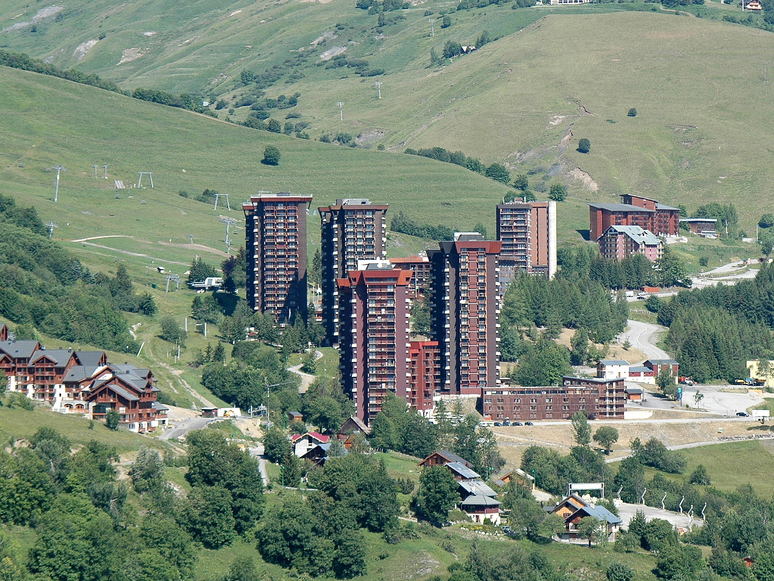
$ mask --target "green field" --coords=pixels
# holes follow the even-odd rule
[[[642,3],[512,9],[512,4],[453,12],[448,29],[437,22],[430,36],[428,10],[436,20],[454,4],[440,0],[388,14],[386,26],[376,27],[376,16],[355,8],[353,0],[332,0],[327,3],[291,2],[229,3],[201,2],[182,10],[170,1],[139,0],[117,6],[101,0],[78,3],[49,18],[4,32],[4,47],[113,79],[129,88],[141,86],[197,93],[208,100],[225,99],[229,105],[218,113],[224,118],[246,90],[238,80],[242,71],[260,72],[275,65],[283,67],[281,79],[268,89],[267,96],[301,93],[296,109],[313,137],[342,131],[361,136],[361,148],[384,144],[388,150],[441,146],[481,158],[486,163],[505,162],[514,173],[532,171],[531,184],[542,188],[557,179],[569,183],[572,201],[559,209],[568,231],[587,228],[583,204],[588,201],[616,201],[620,192],[642,193],[670,204],[684,203],[690,210],[710,201],[733,202],[739,208],[741,225],[751,234],[774,180],[766,124],[759,121],[773,117],[768,56],[774,48],[774,34],[715,19],[738,16],[732,7],[714,2],[678,14]],[[182,146],[181,158],[158,183],[174,189],[213,187],[236,192],[252,173],[252,190],[277,188],[278,171],[242,161],[236,169],[227,162],[235,156],[221,139],[191,140],[183,123],[176,138],[201,148]],[[331,198],[354,191],[376,195],[409,178],[374,171],[377,162],[340,150],[340,160],[368,179],[337,172],[334,186],[321,189]],[[157,131],[141,122],[153,117],[148,113],[135,113],[114,95],[112,102],[126,113],[124,123],[92,122],[94,137],[149,143],[148,157],[161,175],[159,156],[174,153],[152,147]],[[283,142],[288,167],[296,165],[295,152],[304,151],[308,175],[283,176],[283,188],[318,193],[331,153]],[[370,68],[383,68],[381,98],[377,98],[373,77],[361,78],[348,69],[327,69],[323,54],[334,47],[346,48],[346,55],[368,60]],[[429,68],[429,49],[441,51],[447,39],[472,44],[484,29],[497,40],[440,68]],[[84,165],[87,177],[92,163],[112,163],[126,181],[150,164],[130,164],[131,156],[100,146]],[[37,9],[20,0],[9,0],[0,10],[0,27],[7,28],[30,20]],[[457,203],[469,196],[454,167],[445,185],[456,215],[466,211]],[[451,213],[430,204],[421,213],[447,220]],[[575,150],[579,137],[591,139],[591,153],[581,154]],[[92,39],[99,42],[79,60],[77,45]],[[34,142],[15,150],[8,163],[27,155]],[[412,161],[391,165],[423,173]],[[78,119],[102,119],[98,107]],[[127,50],[143,55],[118,65]],[[261,144],[277,140],[260,134],[249,141]],[[12,111],[24,106],[23,99],[3,108]],[[232,118],[243,119],[249,110],[243,106]],[[272,115],[284,123],[285,110],[275,110]],[[344,119],[339,120],[338,101],[344,102]],[[200,183],[217,171],[221,175],[205,184]],[[633,106],[639,115],[626,117]]]

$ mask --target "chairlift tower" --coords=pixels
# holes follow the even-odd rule
[[[376,83],[375,81],[375,86],[377,89],[378,99],[381,99],[381,89],[382,83],[377,81]]]
[[[104,175],[104,179],[106,179],[107,181],[108,177],[107,172],[108,166],[107,164],[103,164]]]
[[[152,172],[148,172],[140,171],[139,174],[137,187],[140,188],[141,186],[142,179],[143,175],[148,176],[150,182],[150,186],[153,190],[154,186],[152,178]]]
[[[46,225],[48,230],[49,239],[53,238],[52,237],[53,232],[54,228],[58,227],[58,226],[55,222],[51,221]]]
[[[229,238],[230,228],[233,226],[236,230],[236,226],[237,222],[236,219],[229,217],[221,217],[220,221],[226,224],[225,240],[226,250],[227,254],[230,250],[230,236]]]
[[[189,243],[192,244],[193,244],[193,236],[194,235],[191,234],[187,235],[189,238]]]
[[[229,194],[225,193],[223,194],[219,193],[215,193],[215,200],[213,210],[216,210],[218,206],[218,201],[221,197],[225,198],[225,201],[227,205],[227,209],[230,211],[231,210],[229,200]]]
[[[175,290],[179,290],[180,276],[177,274],[168,274],[170,275],[166,275],[166,288],[165,292],[169,292],[170,281],[176,284]]]
[[[343,121],[343,102],[339,101],[337,104],[340,110],[340,121]]]
[[[435,19],[429,19],[429,23],[431,24],[431,37],[435,38],[434,37],[434,23]]]
[[[55,190],[54,197],[55,204],[58,200],[58,190],[60,179],[60,172],[67,170],[61,164],[57,164],[48,170],[55,170],[56,172]]]
[[[96,179],[98,178],[97,171],[99,166],[97,165],[93,165],[94,173],[94,178]]]

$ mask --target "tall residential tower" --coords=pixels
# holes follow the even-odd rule
[[[338,199],[334,205],[318,208],[321,220],[322,318],[328,344],[336,346],[339,342],[339,295],[336,280],[342,278],[346,278],[349,272],[357,269],[357,261],[365,259],[381,259],[385,258],[386,242],[385,215],[389,206],[385,204],[373,204],[367,199]]]
[[[243,205],[246,221],[247,286],[247,301],[253,310],[272,313],[278,323],[286,323],[298,316],[306,320],[307,314],[307,209],[313,198],[309,195],[299,195],[284,192],[275,194],[261,194],[253,196]]]

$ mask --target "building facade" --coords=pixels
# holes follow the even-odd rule
[[[409,386],[411,375],[411,363],[409,354],[410,310],[410,287],[412,275],[410,271],[395,270],[388,264],[369,264],[365,270],[350,271],[347,278],[337,279],[340,296],[340,366],[343,387],[355,403],[357,417],[368,424],[381,409],[382,401],[389,391],[405,402],[410,403],[411,393]]]
[[[589,203],[590,215],[590,240],[598,241],[610,226],[618,225],[625,226],[638,226],[653,233],[658,236],[677,236],[679,232],[679,209],[664,205],[648,198],[626,194],[621,196],[623,202],[618,204],[598,203]]]
[[[373,204],[367,199],[338,199],[333,205],[318,208],[321,220],[322,320],[328,345],[337,345],[339,336],[338,321],[339,301],[337,279],[346,277],[349,272],[357,269],[357,261],[364,259],[381,259],[385,258],[386,240],[385,215],[389,206]]]
[[[307,209],[313,197],[284,192],[275,194],[260,194],[253,196],[243,206],[246,221],[247,293],[248,303],[253,310],[265,313],[272,313],[278,323],[288,323],[297,316],[307,320]]]
[[[510,202],[497,205],[496,221],[497,225],[497,240],[502,242],[500,261],[500,277],[501,293],[505,292],[509,283],[513,280],[519,271],[531,274],[539,274],[551,278],[555,275],[557,267],[556,242],[556,201],[546,201],[544,202]]]
[[[430,304],[433,338],[438,341],[441,363],[441,392],[454,395],[480,395],[483,387],[499,385],[499,256],[502,244],[498,241],[485,241],[479,233],[456,233],[454,241],[439,243],[439,249],[427,251],[432,270],[430,289]]]
[[[426,293],[430,280],[431,272],[431,265],[426,254],[402,258],[390,258],[389,260],[394,268],[405,270],[411,270],[413,274],[412,281],[412,299]]]
[[[592,417],[614,419],[623,419],[624,413],[625,396],[623,379],[595,379],[564,377],[562,385],[537,387],[513,386],[488,387],[483,390],[481,414],[487,419],[498,421],[506,419],[518,421],[528,421],[548,419],[567,419],[580,410]]]
[[[437,341],[411,341],[409,346],[410,368],[410,407],[425,416],[429,416],[434,411],[434,396],[441,386],[440,352]]]
[[[642,254],[653,263],[662,257],[663,251],[662,240],[648,230],[644,230],[639,226],[630,226],[614,225],[609,227],[598,241],[601,255],[605,258],[616,260],[620,260],[636,254]]]

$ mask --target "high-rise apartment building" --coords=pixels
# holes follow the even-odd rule
[[[368,199],[338,199],[334,205],[318,208],[321,220],[322,318],[328,344],[335,345],[339,343],[339,295],[336,281],[340,278],[346,278],[349,272],[357,269],[357,261],[364,259],[383,259],[385,255],[386,243],[385,215],[389,205],[372,204]]]
[[[305,320],[307,315],[307,210],[312,200],[311,196],[284,192],[275,194],[261,194],[253,196],[243,205],[246,221],[247,286],[247,300],[252,309],[263,313],[271,312],[278,323],[287,323],[297,316]]]
[[[556,236],[556,201],[532,202],[520,202],[516,201],[497,205],[497,239],[503,243],[500,258],[500,274],[501,292],[505,293],[507,286],[515,277],[517,272],[521,271],[531,274],[539,274],[552,278],[557,271]]]
[[[388,392],[392,392],[403,401],[410,403],[411,364],[409,351],[410,315],[410,287],[412,275],[410,271],[396,270],[386,261],[377,261],[363,266],[364,270],[351,270],[346,277],[338,279],[340,314],[340,366],[343,388],[354,401],[358,417],[368,424],[381,409],[382,401]]]
[[[409,403],[412,409],[426,416],[432,413],[434,409],[434,397],[441,384],[440,354],[437,341],[411,341],[409,346],[410,366],[410,396]]]
[[[483,387],[499,385],[499,259],[502,243],[498,241],[487,241],[478,233],[456,233],[453,241],[439,243],[439,249],[427,251],[432,266],[430,306],[434,339],[438,341],[441,361],[441,388],[443,392],[453,394],[480,394]]]

